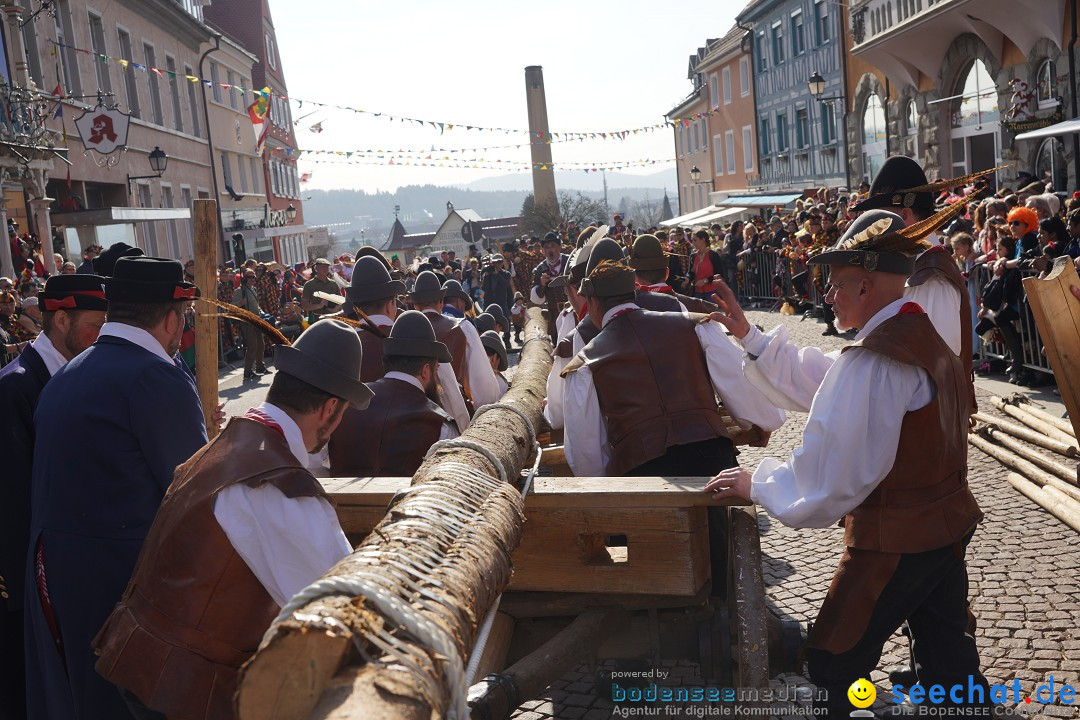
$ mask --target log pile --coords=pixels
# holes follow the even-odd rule
[[[1005,399],[994,396],[991,400],[992,406],[1024,424],[1018,425],[979,413],[974,416],[979,423],[974,432],[969,435],[969,443],[995,458],[1015,472],[1009,473],[1008,481],[1017,490],[1075,530],[1080,532],[1080,468],[1071,467],[1078,455],[1077,439],[1069,422],[1052,416],[1033,406],[1022,396],[1015,396]],[[1068,459],[1069,464],[1031,448],[1020,440],[1042,447]]]
[[[236,705],[242,720],[321,718],[464,718],[468,716],[466,666],[482,619],[511,579],[511,553],[518,544],[523,528],[523,499],[515,483],[534,448],[552,352],[539,309],[531,309],[526,338],[512,386],[500,402],[478,413],[461,439],[435,449],[369,536],[320,580],[294,597],[268,630],[258,651],[242,670]]]

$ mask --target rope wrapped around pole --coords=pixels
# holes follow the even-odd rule
[[[501,400],[477,414],[459,442],[446,442],[434,449],[414,475],[410,488],[397,498],[382,521],[355,550],[288,603],[266,633],[258,651],[242,669],[236,704],[241,720],[297,720],[309,718],[429,718],[434,715],[460,720],[468,717],[465,665],[486,612],[511,581],[511,553],[519,542],[524,522],[524,500],[514,484],[534,449],[553,352],[539,308],[530,310],[525,342],[511,388]]]

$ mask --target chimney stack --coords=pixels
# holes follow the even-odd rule
[[[536,207],[547,206],[558,209],[551,150],[542,66],[530,66],[525,68],[528,123],[530,138],[534,198]],[[543,165],[546,169],[540,169]]]

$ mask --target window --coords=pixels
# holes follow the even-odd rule
[[[828,6],[829,0],[814,0],[815,30],[816,38],[818,46],[827,42],[831,39],[831,29],[829,23]]]
[[[274,38],[268,33],[265,34],[266,60],[272,69],[277,69],[277,64]]]
[[[760,73],[768,69],[767,43],[764,31],[760,31],[757,36],[757,45],[756,49],[758,61],[758,69]]]
[[[914,99],[909,99],[907,103],[905,114],[905,131],[906,135],[911,136],[917,134],[918,124],[918,118],[916,105]]]
[[[184,257],[193,257],[192,219],[185,222],[181,221],[184,229],[183,235],[184,249]],[[181,198],[182,206],[187,208],[193,211],[193,202],[191,188],[183,185],[181,188]]]
[[[270,167],[271,169],[271,178],[272,192],[274,196],[280,196],[280,169],[277,161],[271,161]]]
[[[807,148],[810,142],[809,131],[808,111],[804,108],[800,109],[796,109],[796,116],[795,120],[796,128],[796,148]]]
[[[788,138],[786,120],[786,113],[777,113],[776,120],[776,129],[777,143],[776,152],[781,153],[787,152],[788,147]]]
[[[981,60],[975,60],[967,73],[963,84],[956,93],[962,96],[959,105],[959,111],[953,113],[953,127],[964,127],[984,125],[999,120],[998,93],[992,78]]]
[[[24,53],[30,77],[39,88],[43,87],[43,78],[41,64],[41,57],[38,46],[36,30],[36,23],[30,22],[22,26],[22,32],[24,48]]]
[[[723,174],[722,149],[722,137],[719,135],[715,135],[713,139],[714,169],[715,175],[719,176]]]
[[[760,151],[763,157],[769,155],[770,151],[770,146],[771,132],[768,117],[760,118],[759,124],[760,124],[758,136],[760,145]]]
[[[129,113],[136,118],[141,118],[138,90],[135,74],[135,69],[129,65],[124,70],[126,96]],[[118,41],[121,58],[129,62],[133,61],[131,39],[129,33],[123,30],[118,30]]]
[[[105,93],[110,93],[112,89],[109,66],[100,56],[108,56],[108,51],[106,45],[102,18],[94,14],[88,14],[91,44],[92,50],[95,56],[91,59],[95,67],[98,89]]]
[[[154,49],[151,45],[144,43],[144,56],[147,67],[146,73],[149,87],[151,110],[152,115],[151,120],[158,125],[163,125],[163,114],[160,90],[160,75],[151,68],[156,68],[156,58]]]
[[[232,186],[232,175],[229,154],[228,152],[223,151],[220,153],[222,174],[223,180],[223,184],[227,186]]]
[[[157,222],[146,222],[141,224],[143,229],[144,252],[148,255],[160,257],[163,253],[158,249],[157,242]],[[153,206],[152,202],[151,189],[148,183],[139,185],[138,189],[139,207],[149,208]]]
[[[735,145],[734,130],[726,130],[724,137],[725,142],[726,170],[730,176],[736,172]]]
[[[742,137],[744,164],[744,171],[748,173],[752,172],[754,168],[753,135],[751,126],[744,126],[742,129]]]
[[[828,145],[832,143],[836,140],[836,127],[834,113],[832,105],[828,103],[821,103],[820,108],[822,145]]]
[[[229,105],[234,109],[239,109],[238,102],[239,89],[236,85],[236,77],[232,70],[226,70],[226,81],[229,86],[228,90],[229,100]]]
[[[1046,60],[1041,65],[1038,73],[1037,84],[1037,92],[1038,108],[1041,109],[1055,107],[1060,103],[1057,84],[1055,63],[1050,60]]]
[[[248,166],[243,156],[237,156],[237,166],[239,177],[239,188],[236,189],[240,193],[248,193],[248,187],[247,177],[248,173]]]
[[[784,62],[785,55],[784,50],[784,41],[782,23],[778,21],[772,25],[772,36],[773,64],[778,65]]]
[[[166,55],[166,68],[168,75],[168,80],[169,90],[173,113],[173,121],[175,129],[181,132],[184,131],[183,115],[180,97],[179,86],[179,80],[177,76],[175,58]]]
[[[740,94],[744,97],[750,94],[751,89],[750,84],[750,73],[749,58],[744,56],[740,58],[739,64],[740,82]]]
[[[722,72],[723,82],[723,101],[725,105],[730,104],[732,100],[731,75],[730,67],[724,67]]]
[[[791,15],[791,33],[792,55],[794,57],[802,54],[805,50],[805,44],[803,15],[801,11],[797,11]]]
[[[199,106],[196,85],[199,83],[186,81],[188,92],[188,99],[190,111],[192,127],[192,134],[197,137],[201,137],[201,131],[199,119]],[[194,77],[193,69],[189,66],[185,64],[184,69],[185,76]]]
[[[718,107],[719,103],[719,94],[717,85],[718,83],[716,74],[714,73],[709,75],[709,89],[710,107],[714,109]]]
[[[249,157],[252,181],[252,192],[256,194],[261,194],[262,192],[260,180],[261,172],[261,166],[257,157]]]
[[[211,62],[210,65],[210,78],[212,85],[212,95],[214,102],[221,104],[223,102],[220,84],[220,76],[217,63]]]
[[[181,249],[179,239],[178,219],[165,222],[167,240],[169,248],[169,252],[168,257],[177,259],[181,259]],[[162,199],[162,203],[163,207],[170,208],[174,207],[173,202],[174,200],[171,186],[163,183],[161,187]]]
[[[78,95],[82,94],[77,55],[74,46],[78,45],[71,23],[71,15],[68,0],[58,0],[55,4],[55,13],[54,22],[57,45],[55,49],[60,61],[63,78],[64,88],[69,95]]]
[[[863,118],[863,144],[871,144],[885,141],[885,118],[883,106],[877,94],[873,93],[869,97]]]

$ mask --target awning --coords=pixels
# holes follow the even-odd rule
[[[693,211],[659,223],[663,227],[670,227],[678,225],[694,224],[702,216],[715,212],[721,208],[711,204],[710,206]]]
[[[722,207],[757,207],[784,206],[798,199],[803,197],[803,193],[786,193],[782,194],[754,195],[731,196],[716,204]]]
[[[189,208],[150,208],[119,206],[115,207],[51,213],[50,218],[53,225],[70,227],[93,226],[187,219],[192,216]]]
[[[693,223],[697,224],[707,224],[734,215],[747,211],[750,208],[741,206],[733,207],[720,208],[714,212],[696,219]]]
[[[1080,133],[1080,118],[1074,118],[1074,119],[1061,122],[1051,125],[1047,127],[1019,134],[1015,138],[1015,140],[1023,140],[1036,139],[1066,135],[1076,133]]]

